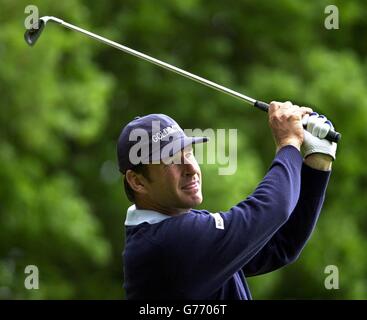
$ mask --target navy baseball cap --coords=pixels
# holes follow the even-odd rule
[[[210,139],[206,137],[188,137],[175,120],[164,114],[151,114],[141,117],[136,117],[123,128],[118,140],[117,147],[117,153],[119,169],[124,175],[127,170],[131,169],[139,164],[158,163],[162,160],[171,157],[184,148],[191,144],[206,142]]]

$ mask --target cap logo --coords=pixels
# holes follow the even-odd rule
[[[177,124],[173,124],[175,125],[169,126],[163,129],[156,133],[157,134],[152,135],[152,140],[153,142],[157,142],[162,139],[169,135],[182,130]]]

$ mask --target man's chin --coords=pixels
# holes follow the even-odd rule
[[[180,195],[182,205],[187,208],[193,208],[201,204],[203,200],[203,198],[202,194],[200,191],[200,190],[195,193],[188,194],[186,192]]]
[[[187,210],[190,209],[194,208],[202,203],[202,199],[203,198],[199,197],[198,198],[186,200],[187,201],[182,201],[181,207],[187,209]]]
[[[193,200],[192,198],[192,208],[193,208],[201,204],[203,200],[202,196],[197,195]]]

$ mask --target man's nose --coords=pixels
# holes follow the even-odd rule
[[[183,165],[185,170],[185,174],[188,175],[194,175],[199,173],[199,167],[197,162],[193,155],[192,157],[188,158],[184,158],[183,161],[184,159]]]

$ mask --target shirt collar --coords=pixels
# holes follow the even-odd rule
[[[125,226],[133,226],[146,222],[150,224],[153,224],[158,223],[166,219],[170,218],[170,216],[168,215],[163,214],[156,211],[150,210],[141,209],[137,209],[135,205],[133,205],[128,208],[125,222]]]

